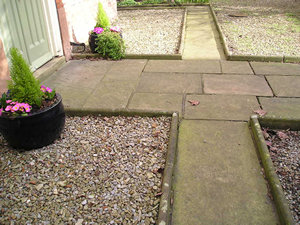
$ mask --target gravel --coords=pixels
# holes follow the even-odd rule
[[[300,56],[300,25],[299,18],[295,17],[293,13],[287,13],[287,11],[276,8],[268,7],[240,6],[237,4],[234,6],[228,6],[224,5],[215,5],[214,8],[219,24],[224,35],[230,52],[234,55],[255,55],[278,56]]]
[[[118,11],[118,18],[119,16],[118,24],[121,28],[123,32],[123,38],[127,47],[126,52],[128,54],[173,54],[178,53],[179,49],[181,30],[184,13],[184,9],[165,9],[161,10],[132,10]]]
[[[154,224],[157,218],[161,191],[161,182],[164,165],[171,119],[167,117],[148,118],[134,117],[100,117],[89,116],[85,117],[67,117],[66,126],[61,138],[53,144],[40,149],[24,152],[18,152],[10,148],[0,134],[0,177],[1,181],[0,188],[0,224],[88,224]]]
[[[264,135],[266,139],[266,142],[269,148],[270,155],[274,165],[286,197],[289,203],[290,208],[293,214],[294,219],[298,225],[300,223],[300,131],[271,130],[264,130]]]

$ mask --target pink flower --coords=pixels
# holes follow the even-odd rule
[[[8,104],[12,102],[12,100],[6,100],[7,105]]]
[[[52,89],[48,87],[47,86],[46,91],[49,93],[53,92],[52,91]]]
[[[15,111],[18,111],[20,107],[20,106],[21,105],[17,104],[11,108]]]
[[[30,106],[29,105],[24,107],[26,112],[30,112],[31,110]]]
[[[97,34],[101,34],[104,30],[103,28],[99,27],[95,27],[93,31],[94,32]]]
[[[119,26],[113,26],[115,27],[111,27],[110,30],[110,31],[115,32],[121,32],[121,28]]]
[[[7,107],[6,105],[5,111],[10,111],[12,108],[12,106],[8,105]]]

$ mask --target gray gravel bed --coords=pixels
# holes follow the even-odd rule
[[[230,52],[234,55],[244,54],[249,55],[282,56],[300,56],[300,22],[295,18],[290,16],[286,12],[266,7],[240,6],[215,6],[214,9],[216,13],[219,24],[224,35]],[[236,18],[235,15],[239,15]],[[244,17],[239,17],[240,15]]]
[[[266,139],[270,154],[272,160],[286,197],[289,203],[290,208],[293,214],[294,219],[298,225],[300,222],[300,131],[271,130],[264,130],[264,135]]]
[[[154,224],[157,218],[160,198],[162,176],[164,165],[171,119],[167,117],[148,118],[134,117],[102,117],[89,116],[85,117],[67,117],[66,126],[61,138],[53,144],[40,149],[21,153],[11,149],[0,134],[0,224],[135,224]]]
[[[178,48],[180,39],[181,31],[182,20],[184,13],[184,9],[165,9],[161,10],[134,10],[118,11],[118,18],[119,16],[118,24],[121,28],[123,32],[123,38],[127,47],[126,52],[128,54],[173,54],[178,53]]]

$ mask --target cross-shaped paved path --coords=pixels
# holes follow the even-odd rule
[[[278,224],[277,214],[272,201],[268,195],[267,183],[264,179],[256,152],[247,123],[254,110],[261,108],[267,111],[269,115],[300,118],[300,65],[295,64],[234,62],[215,60],[183,60],[179,61],[157,60],[124,60],[115,62],[109,61],[99,61],[79,60],[69,62],[61,69],[47,79],[43,83],[56,89],[63,97],[65,108],[95,111],[137,111],[178,112],[181,119],[179,130],[178,150],[174,178],[174,199],[172,220],[174,224]],[[192,106],[188,100],[200,101],[198,106]]]

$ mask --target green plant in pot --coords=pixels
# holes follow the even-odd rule
[[[108,31],[104,31],[99,35],[98,36],[97,41],[97,45],[96,50],[101,56],[105,58],[109,58],[114,60],[118,60],[125,57],[125,46],[124,41],[118,32],[114,32],[110,30]]]
[[[21,54],[15,47],[10,50],[11,59],[10,74],[11,79],[8,84],[8,92],[2,94],[0,101],[0,132],[12,147],[19,149],[30,149],[39,148],[50,144],[59,137],[63,129],[65,122],[65,114],[61,96],[50,88],[43,85],[41,86],[39,81],[34,76],[27,63],[24,59]]]
[[[100,1],[98,4],[98,8],[96,20],[96,24],[94,28],[90,33],[89,41],[89,45],[92,52],[92,53],[96,53],[96,39],[99,34],[100,34],[106,29],[110,27],[110,22],[108,17]]]

